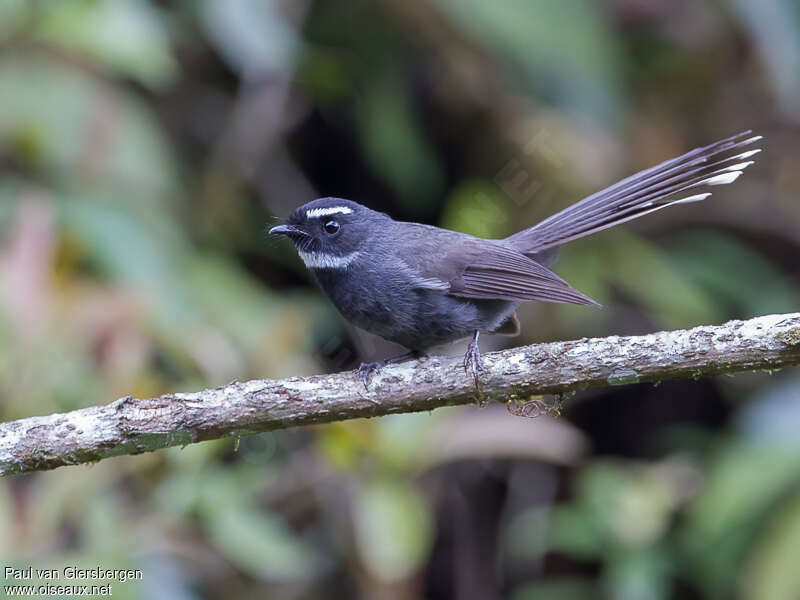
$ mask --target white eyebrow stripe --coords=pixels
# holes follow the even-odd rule
[[[298,251],[299,256],[308,269],[346,269],[352,262],[358,258],[361,253],[357,251],[341,256],[337,256],[320,252],[308,252]]]
[[[309,219],[337,214],[350,214],[354,211],[350,208],[345,206],[335,206],[337,207],[317,208],[310,209],[306,211],[306,217]]]

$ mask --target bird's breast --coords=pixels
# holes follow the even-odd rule
[[[346,269],[315,269],[314,273],[320,285],[337,308],[347,320],[360,327],[369,331],[379,328],[381,323],[389,324],[396,320],[398,315],[410,310],[411,295],[410,282],[405,282],[397,274],[382,269],[377,265],[351,265]]]
[[[497,300],[470,300],[447,295],[444,291],[414,287],[413,279],[401,270],[391,269],[377,263],[370,265],[352,265],[346,270],[314,269],[318,282],[342,315],[349,321],[358,327],[414,350],[422,350],[469,336],[476,330],[486,331],[494,328],[515,309],[515,303]]]

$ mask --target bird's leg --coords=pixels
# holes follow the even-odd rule
[[[467,348],[464,359],[464,369],[468,375],[471,369],[476,390],[480,391],[479,380],[479,373],[483,368],[483,362],[480,353],[478,341],[480,332],[476,330],[472,339]]]
[[[403,354],[378,361],[366,363],[361,363],[357,371],[362,377],[363,384],[367,390],[368,388],[369,380],[372,375],[383,367],[389,364],[397,363],[414,358],[418,358],[422,355],[419,351],[413,350]]]

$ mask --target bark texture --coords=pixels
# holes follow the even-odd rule
[[[277,429],[356,418],[429,410],[443,406],[475,402],[476,394],[471,377],[466,377],[460,357],[434,357],[386,367],[374,376],[367,391],[355,372],[274,380],[254,380],[191,393],[178,393],[144,399],[125,397],[103,406],[95,406],[67,413],[21,419],[0,424],[0,476],[97,461],[112,456],[141,453],[226,436],[240,436]],[[611,337],[539,344],[484,355],[481,401],[523,402],[535,395],[564,393],[590,388],[755,370],[769,370],[800,363],[800,313],[765,316],[718,325],[629,337]]]

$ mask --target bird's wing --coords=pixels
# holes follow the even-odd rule
[[[481,252],[473,257],[465,264],[462,273],[450,281],[449,294],[460,297],[480,299],[498,299],[516,301],[526,301],[530,300],[600,306],[597,302],[573,288],[565,281],[544,266],[516,251],[491,242],[483,242]]]
[[[400,247],[408,250],[402,258],[409,272],[413,273],[412,288],[431,290],[464,298],[522,301],[534,300],[589,305],[599,305],[594,300],[576,290],[554,273],[534,260],[513,249],[496,242],[428,226],[404,224],[403,234],[406,242]]]

